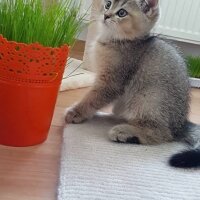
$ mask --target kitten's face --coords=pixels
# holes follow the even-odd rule
[[[159,11],[158,0],[104,0],[103,11],[102,9],[101,29],[101,33],[102,37],[107,38],[121,40],[128,39],[130,40],[141,37],[148,33],[154,26],[159,16]]]

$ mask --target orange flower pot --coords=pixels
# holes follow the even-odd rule
[[[46,140],[51,123],[57,97],[68,55],[69,49],[67,45],[65,45],[59,48],[54,48],[44,47],[39,44],[30,44],[30,45],[8,41],[0,34],[0,144],[11,146],[32,146],[43,142]]]

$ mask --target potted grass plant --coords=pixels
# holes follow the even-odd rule
[[[195,87],[200,88],[200,57],[188,56],[187,59],[188,68],[190,76],[191,76],[190,80],[192,87]]]
[[[43,0],[1,0],[0,3],[0,108],[1,112],[0,117],[0,144],[12,146],[29,146],[41,143],[46,140],[50,126],[54,110],[56,100],[68,56],[69,48],[74,42],[77,35],[82,28],[83,21],[85,16],[84,14],[80,15],[80,5],[71,0],[59,1],[57,3],[45,4],[49,6],[44,6]]]

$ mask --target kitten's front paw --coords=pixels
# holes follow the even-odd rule
[[[71,107],[73,108],[69,108],[67,111],[65,118],[66,123],[73,123],[77,124],[83,122],[85,119],[86,121],[86,119],[76,107]]]

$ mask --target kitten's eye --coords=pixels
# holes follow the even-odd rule
[[[105,4],[105,9],[107,10],[111,7],[112,3],[113,2],[109,1]]]
[[[120,9],[117,13],[118,16],[122,18],[123,17],[127,16],[128,14],[128,12],[126,10],[122,9]]]

